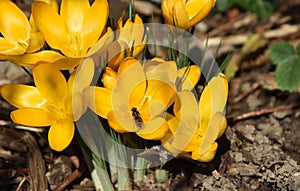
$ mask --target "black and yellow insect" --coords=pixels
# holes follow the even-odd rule
[[[139,126],[137,127],[142,128],[144,126],[143,121],[141,117],[139,112],[138,111],[136,107],[134,107],[131,109],[132,113],[132,117],[134,118],[136,126]]]

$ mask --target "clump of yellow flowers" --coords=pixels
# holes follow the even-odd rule
[[[137,13],[123,23],[123,15],[119,20],[116,27],[108,24],[109,6],[107,0],[96,0],[91,4],[86,0],[74,1],[62,0],[60,5],[54,0],[37,0],[32,5],[32,12],[29,20],[15,4],[8,0],[1,0],[0,5],[2,9],[0,13],[0,60],[7,60],[20,66],[32,67],[34,86],[19,84],[11,84],[3,85],[0,90],[1,96],[17,109],[11,113],[11,119],[17,124],[36,127],[45,127],[50,126],[48,137],[50,147],[57,151],[62,151],[69,145],[74,136],[75,124],[85,113],[89,109],[101,117],[107,120],[109,127],[118,133],[133,133],[145,140],[160,141],[164,148],[174,155],[183,155],[202,162],[209,162],[214,158],[218,146],[216,141],[225,131],[227,126],[224,114],[228,91],[228,83],[225,76],[221,72],[210,79],[205,86],[199,98],[192,91],[198,83],[201,76],[201,68],[197,65],[188,63],[179,68],[176,60],[172,60],[155,56],[148,60],[141,58],[147,44],[147,34],[141,18]],[[215,4],[215,0],[162,0],[162,13],[166,23],[187,30],[195,25],[207,15]],[[101,83],[92,84],[95,71],[100,68],[106,68],[101,77]],[[114,33],[113,28],[119,29]]]

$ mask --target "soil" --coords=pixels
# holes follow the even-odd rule
[[[268,57],[268,48],[272,43],[284,40],[297,45],[300,41],[300,0],[287,2],[279,1],[279,6],[270,18],[258,20],[253,13],[246,12],[235,7],[224,13],[220,13],[215,10],[201,24],[197,25],[195,33],[202,39],[206,38],[209,31],[211,42],[208,47],[214,53],[218,46],[218,39],[223,38],[223,42],[216,57],[220,63],[230,51],[233,57],[240,55],[236,73],[229,82],[229,94],[226,114],[228,121],[228,128],[224,136],[220,137],[218,153],[214,160],[209,163],[200,163],[183,158],[178,158],[170,161],[162,168],[168,171],[167,178],[159,179],[155,174],[159,169],[148,169],[143,181],[138,185],[133,186],[135,190],[178,190],[191,191],[210,190],[214,191],[223,190],[300,190],[300,91],[291,92],[281,91],[274,80],[274,67]],[[16,126],[10,121],[9,112],[15,109],[0,97],[0,191],[11,190],[33,190],[37,188],[43,188],[51,190],[95,190],[93,183],[84,161],[82,154],[77,148],[76,143],[72,143],[65,151],[59,153],[51,150],[47,143],[47,129],[35,131],[23,130],[21,126]],[[240,37],[263,32],[267,33],[288,25],[288,26],[297,26],[298,30],[290,32],[286,30],[284,34],[264,37],[267,41],[266,45],[242,54],[241,49],[246,40],[239,41]],[[9,62],[0,62],[0,85],[11,83],[23,83],[28,84],[32,82],[23,70]],[[147,11],[153,10],[155,20],[162,20],[157,5],[142,1],[137,2],[144,2],[143,6],[137,6],[137,12],[143,13],[143,18],[150,21],[151,17]],[[126,2],[118,3],[111,1],[111,12],[117,19],[120,15],[120,9],[128,8]],[[30,11],[30,1],[15,1],[26,12]],[[36,177],[46,177],[38,179],[43,181],[35,182]]]

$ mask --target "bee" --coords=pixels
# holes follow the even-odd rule
[[[138,112],[137,108],[134,107],[131,109],[132,113],[132,117],[134,118],[136,126],[139,126],[137,127],[142,128],[144,124],[143,125],[143,121],[141,117],[139,112]]]

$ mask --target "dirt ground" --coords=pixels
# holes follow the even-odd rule
[[[238,70],[229,83],[229,95],[226,114],[228,121],[228,128],[225,134],[219,141],[219,148],[216,158],[210,163],[198,163],[187,159],[179,158],[170,161],[163,167],[169,171],[169,178],[165,181],[160,181],[155,177],[155,169],[148,169],[144,181],[139,185],[134,186],[135,190],[178,190],[191,191],[210,190],[214,191],[223,190],[295,190],[300,190],[300,91],[290,92],[280,91],[276,85],[273,73],[275,68],[268,57],[268,48],[272,43],[284,40],[296,45],[300,42],[300,0],[285,1],[281,0],[277,9],[269,19],[259,20],[251,13],[243,11],[235,7],[222,14],[214,11],[201,24],[197,25],[195,34],[203,40],[210,34],[209,49],[215,53],[221,37],[223,42],[217,56],[217,61],[221,62],[229,51],[234,56],[239,58]],[[50,189],[63,190],[95,190],[90,175],[86,167],[81,153],[76,150],[76,142],[72,144],[66,151],[60,153],[54,152],[47,146],[47,133],[45,129],[38,132],[16,129],[9,117],[9,113],[14,109],[0,97],[0,191],[11,190],[29,190],[33,188],[33,184],[38,184],[42,182],[35,182],[35,177],[41,176]],[[30,83],[31,80],[22,69],[8,62],[0,62],[0,85],[11,83]],[[262,32],[273,35],[261,37],[268,41],[264,46],[257,49],[242,53],[240,48],[247,42],[249,34],[258,34]],[[159,21],[161,17],[157,5],[142,1],[136,1],[143,4],[137,4],[136,8],[138,12],[143,14],[143,18],[150,21],[151,13],[155,15],[154,19]],[[117,18],[121,15],[119,9],[127,8],[127,4],[122,1],[118,3],[111,1],[111,14]],[[16,1],[26,11],[30,10],[28,6],[30,1]],[[281,27],[297,27],[295,31],[290,28]],[[41,161],[47,165],[41,166]],[[280,35],[278,31],[284,31]],[[243,54],[243,58],[237,57]]]

